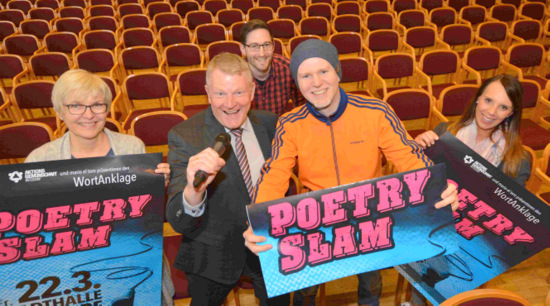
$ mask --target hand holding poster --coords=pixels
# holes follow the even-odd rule
[[[269,296],[275,296],[339,278],[388,267],[456,251],[456,243],[450,206],[439,210],[434,207],[447,183],[443,164],[432,167],[298,195],[247,207],[250,223],[256,235],[268,237],[266,243],[275,246],[270,250],[259,254],[264,278]]]
[[[550,207],[519,185],[456,138],[451,133],[446,133],[425,152],[435,163],[446,163],[448,177],[457,184],[460,206],[455,214],[460,250],[456,253],[396,267],[419,291],[435,305],[461,292],[472,290],[540,251],[550,246]]]
[[[153,172],[161,158],[161,154],[146,154],[99,158],[79,159],[0,166],[0,276],[0,305],[135,305],[160,305],[162,268],[162,237],[164,190],[164,177]]]

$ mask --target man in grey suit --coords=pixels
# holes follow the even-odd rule
[[[290,304],[288,295],[268,299],[258,258],[245,247],[242,233],[247,227],[245,205],[250,203],[250,192],[259,176],[262,165],[269,156],[277,119],[276,115],[268,112],[249,110],[254,94],[254,84],[248,64],[240,57],[233,54],[225,53],[215,57],[208,66],[206,76],[206,89],[210,107],[175,127],[169,133],[169,151],[168,160],[172,170],[172,176],[166,213],[168,221],[176,231],[184,235],[174,267],[186,272],[189,280],[189,292],[192,298],[191,305],[221,305],[228,294],[243,274],[249,276],[253,282],[256,296],[262,305],[279,305]],[[231,146],[220,156],[210,147],[217,135],[224,132],[231,134]],[[206,181],[197,187],[192,186],[195,174],[199,169],[207,174]]]

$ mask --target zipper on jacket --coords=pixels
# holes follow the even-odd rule
[[[333,155],[334,163],[335,168],[337,177],[337,183],[339,187],[341,185],[339,171],[337,157],[336,152],[334,135],[332,122],[329,119],[329,124],[331,134],[332,146]]]

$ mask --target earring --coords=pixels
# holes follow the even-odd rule
[[[504,123],[505,130],[508,130],[510,126],[511,116],[510,114],[509,116],[505,118]]]

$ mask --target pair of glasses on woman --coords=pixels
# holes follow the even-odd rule
[[[70,104],[64,105],[68,110],[70,114],[77,115],[79,115],[84,114],[89,107],[93,114],[101,114],[106,113],[108,109],[108,105],[105,103],[98,103],[87,106],[88,105],[74,104]]]

